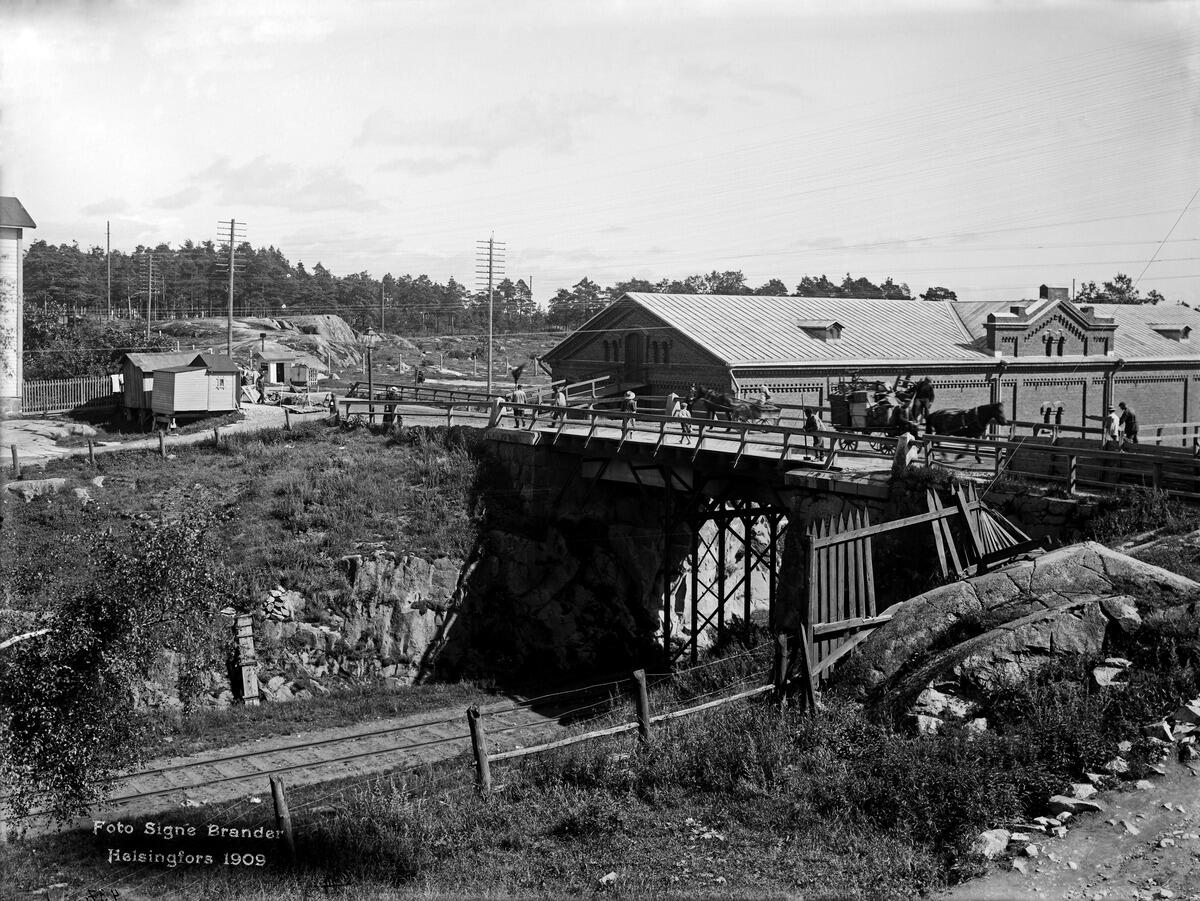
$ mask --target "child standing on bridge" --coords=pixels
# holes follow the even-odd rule
[[[681,432],[680,443],[690,443],[692,431],[691,428],[691,414],[686,403],[681,401],[677,403],[673,412],[672,416],[681,420]]]
[[[561,385],[555,392],[553,400],[553,404],[556,409],[551,416],[551,422],[562,422],[565,418],[565,412],[567,405],[567,397],[564,389]]]

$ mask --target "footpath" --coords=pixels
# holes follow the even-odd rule
[[[1153,778],[1149,788],[1109,791],[1094,798],[1105,805],[1103,812],[1083,814],[1061,840],[1039,835],[1036,856],[1018,855],[1011,870],[998,869],[939,896],[944,901],[1042,901],[1049,898],[1070,901],[1155,901],[1159,899],[1200,899],[1200,771],[1172,761],[1165,776]]]

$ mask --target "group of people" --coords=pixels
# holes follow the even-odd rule
[[[1103,450],[1122,450],[1128,445],[1138,445],[1138,423],[1135,411],[1124,402],[1120,402],[1117,408],[1110,406],[1104,419],[1103,432]]]
[[[511,404],[511,409],[517,429],[526,427],[526,417],[524,407],[528,402],[528,394],[521,383],[517,383],[515,389],[507,394],[505,399]],[[561,422],[564,418],[568,403],[565,389],[561,384],[556,389],[551,401],[552,406],[556,408],[551,414],[550,423]],[[528,416],[528,426],[532,427],[536,415],[535,411]]]

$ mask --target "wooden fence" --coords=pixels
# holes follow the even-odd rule
[[[91,410],[111,409],[119,405],[121,395],[113,391],[111,377],[99,377],[53,380],[27,381],[23,382],[22,413],[33,414],[68,413],[82,409]]]
[[[696,418],[685,423],[693,435],[683,443],[683,420],[652,413],[633,414],[573,405],[562,416],[556,407],[531,403],[520,405],[526,425],[553,435],[552,444],[567,435],[583,436],[585,447],[597,438],[618,438],[617,453],[629,442],[653,443],[654,454],[667,445],[684,443],[693,460],[705,449],[734,452],[732,465],[736,466],[744,454],[755,457],[773,456],[781,465],[787,465],[793,451],[823,459],[826,465],[832,465],[831,447],[841,456],[893,458],[898,438],[883,433],[863,434],[828,430],[808,433],[800,426],[737,422]],[[1200,457],[1177,448],[1141,446],[1127,451],[1105,451],[1087,447],[1068,447],[1046,438],[1024,437],[1011,441],[925,434],[915,442],[927,464],[951,464],[963,456],[977,457],[997,476],[1008,470],[1040,481],[1064,482],[1071,493],[1081,488],[1148,487],[1190,499],[1200,499]],[[513,404],[495,397],[488,425],[499,426],[512,414]]]

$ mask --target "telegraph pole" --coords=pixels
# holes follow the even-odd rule
[[[107,279],[107,296],[108,318],[110,321],[113,317],[111,291],[111,222],[106,220],[106,257]]]
[[[234,277],[236,269],[236,246],[238,238],[245,239],[245,223],[240,224],[232,217],[229,221],[221,220],[218,225],[223,228],[228,223],[229,258],[228,263],[229,273],[228,296],[227,329],[227,356],[232,358],[233,352],[234,284]]]
[[[151,307],[153,276],[153,253],[149,253],[149,265],[147,281],[146,323],[146,341],[149,342],[150,338],[150,327]]]
[[[493,235],[486,241],[477,242],[477,280],[483,281],[486,273],[486,287],[488,299],[487,383],[487,393],[491,396],[493,388],[493,335],[494,285],[496,275],[503,275],[505,246],[504,242],[496,242]]]
[[[385,318],[385,288],[382,280],[381,279],[380,296],[380,333],[384,332]]]

